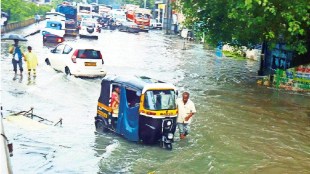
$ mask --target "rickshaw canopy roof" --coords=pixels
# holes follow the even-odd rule
[[[106,76],[103,80],[102,82],[106,81],[110,81],[110,83],[115,83],[122,84],[129,87],[133,88],[140,91],[143,95],[147,90],[152,89],[172,89],[176,90],[176,88],[174,85],[161,81],[147,77],[143,76]]]

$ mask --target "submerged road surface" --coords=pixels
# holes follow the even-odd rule
[[[44,63],[45,56],[51,48],[42,45],[42,36],[39,34],[29,37],[27,42],[21,44],[25,46],[30,45],[39,56],[39,64],[36,80],[29,83],[25,71],[23,79],[12,80],[13,76],[11,58],[7,52],[10,41],[1,42],[1,90],[2,102],[5,116],[11,111],[27,110],[34,106],[34,113],[50,120],[56,121],[63,118],[63,127],[57,127],[48,126],[37,130],[26,126],[20,127],[12,122],[4,121],[7,136],[14,144],[14,155],[11,159],[14,173],[75,173],[146,173],[150,172],[163,173],[310,173],[310,94],[291,93],[257,86],[255,77],[259,66],[258,62],[247,60],[238,61],[226,58],[216,58],[213,51],[204,50],[202,45],[186,42],[186,50],[182,50],[183,41],[176,36],[164,36],[161,31],[151,31],[147,33],[131,34],[122,32],[105,30],[101,33],[98,40],[73,38],[66,38],[67,41],[77,42],[82,45],[95,45],[101,47],[106,67],[110,74],[127,74],[148,76],[175,84],[180,92],[189,91],[197,109],[191,128],[191,132],[187,139],[182,141],[176,136],[172,152],[161,149],[157,146],[151,146],[130,142],[112,133],[102,134],[95,133],[94,118],[100,90],[100,79],[85,79],[70,77],[55,71]],[[34,26],[14,32],[25,34]]]

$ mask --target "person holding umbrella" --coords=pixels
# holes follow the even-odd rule
[[[18,44],[19,40],[18,39],[14,39],[14,43],[9,49],[9,53],[13,55],[12,63],[13,65],[13,69],[15,73],[15,77],[13,78],[16,78],[17,74],[17,64],[19,67],[21,77],[22,75],[23,70],[22,63],[22,59],[24,56],[24,55],[19,45]]]

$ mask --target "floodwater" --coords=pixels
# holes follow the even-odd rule
[[[296,93],[256,86],[256,78],[259,62],[248,60],[235,60],[227,58],[216,58],[213,51],[204,49],[202,45],[189,42],[185,43],[186,50],[182,50],[184,41],[176,36],[166,36],[160,31],[151,31],[147,33],[132,34],[107,30],[102,32],[98,40],[70,38],[66,40],[77,41],[81,44],[89,44],[101,47],[106,66],[110,74],[124,74],[148,76],[175,84],[180,92],[189,91],[192,99],[196,105],[197,112],[191,126],[191,132],[185,141],[176,137],[172,152],[157,147],[130,142],[112,133],[102,134],[95,133],[94,120],[101,79],[85,79],[70,77],[55,71],[44,63],[45,56],[50,49],[42,44],[42,39],[40,34],[28,37],[28,41],[21,45],[31,45],[39,57],[38,77],[28,83],[26,72],[23,79],[12,80],[13,76],[11,59],[7,53],[8,45],[13,42],[1,42],[1,100],[4,110],[4,115],[8,115],[12,111],[16,112],[34,107],[35,114],[53,121],[63,120],[63,127],[57,127],[49,126],[38,129],[25,125],[21,127],[11,122],[3,120],[7,136],[14,145],[14,155],[11,160],[14,173],[79,173],[181,173],[310,173],[310,94]],[[35,26],[31,26],[14,32],[26,34]]]

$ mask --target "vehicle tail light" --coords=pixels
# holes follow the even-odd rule
[[[76,59],[78,54],[78,50],[75,50],[75,51],[72,56],[71,59],[73,63],[76,63]]]
[[[104,64],[104,62],[101,52],[99,50],[99,57],[102,61],[102,64]]]
[[[63,42],[63,38],[57,38],[57,42],[59,43]]]

